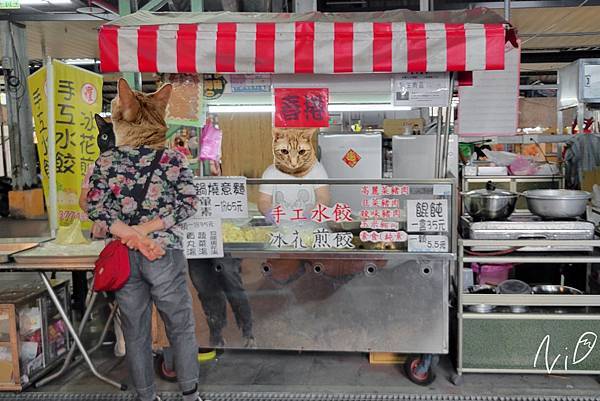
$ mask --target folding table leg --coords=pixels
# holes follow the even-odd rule
[[[126,390],[127,388],[126,384],[121,384],[106,377],[100,374],[96,369],[72,324],[64,309],[55,293],[49,280],[44,272],[39,272],[41,278],[48,291],[51,298],[63,320],[67,328],[71,334],[76,345],[91,371],[97,378],[109,384],[122,390]]]
[[[66,357],[60,370],[42,379],[35,384],[36,388],[40,387],[46,384],[62,375],[69,367],[72,359],[74,355],[77,348],[76,346],[72,346],[69,351]],[[90,298],[90,300],[79,325],[78,332],[78,336],[82,335],[83,331],[95,304],[95,302],[98,294],[94,291]]]

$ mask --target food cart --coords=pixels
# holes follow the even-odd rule
[[[408,108],[393,100],[411,102],[403,95],[393,96],[391,88],[396,74],[417,73],[439,74],[447,84],[437,108],[437,138],[429,153],[422,156],[435,166],[435,175],[426,179],[397,178],[383,179],[383,174],[366,177],[351,177],[319,179],[261,179],[257,176],[198,178],[197,187],[202,201],[204,215],[188,223],[186,245],[189,258],[199,257],[194,249],[197,234],[222,239],[225,258],[240,261],[241,288],[227,294],[230,305],[245,298],[250,310],[253,342],[245,341],[242,331],[230,323],[224,328],[219,346],[236,348],[251,347],[257,349],[411,353],[404,366],[410,379],[422,385],[433,381],[432,355],[449,353],[449,281],[456,262],[457,230],[457,177],[446,177],[451,113],[451,101],[456,72],[503,69],[505,44],[511,28],[500,16],[483,8],[466,11],[421,13],[401,10],[372,13],[323,14],[183,13],[154,13],[140,11],[101,26],[99,37],[102,72],[135,72],[185,74],[264,74],[269,77],[268,104],[257,103],[256,96],[227,96],[207,102],[212,113],[229,106],[238,110],[278,112],[270,92],[288,87],[329,90],[328,109],[400,111]],[[273,198],[269,213],[259,212],[258,200],[266,185],[300,188],[327,186],[331,198],[326,202],[315,202],[308,215]],[[241,216],[218,210],[217,197],[231,194],[230,182],[244,198]],[[344,163],[351,168],[360,165],[362,148],[344,150]],[[199,342],[202,346],[212,345],[206,329],[206,316],[198,310]],[[294,230],[293,221],[308,223],[309,231],[304,226]],[[211,266],[217,274],[225,267],[218,262]],[[287,226],[280,223],[287,213]],[[334,83],[344,90],[331,89]],[[218,239],[213,250],[218,254]]]

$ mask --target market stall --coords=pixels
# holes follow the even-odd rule
[[[272,113],[273,148],[265,151],[290,162],[287,168],[277,161],[262,174],[247,176],[248,165],[235,174],[246,176],[199,178],[196,183],[201,205],[200,215],[186,223],[186,250],[194,277],[194,268],[213,275],[215,285],[229,274],[237,284],[219,294],[202,294],[203,288],[193,287],[204,301],[198,313],[200,345],[220,347],[326,351],[393,352],[413,354],[405,366],[410,379],[422,385],[432,381],[431,354],[446,354],[449,349],[449,308],[450,276],[455,264],[457,209],[457,182],[448,163],[452,95],[457,71],[503,70],[506,44],[515,34],[500,16],[483,8],[465,11],[424,13],[401,10],[373,13],[330,14],[166,13],[137,12],[102,26],[99,36],[102,72],[145,72],[179,74],[210,74],[211,85],[238,82],[236,74],[252,74],[261,90],[232,91],[206,101],[208,112],[215,117],[227,112],[268,112]],[[420,162],[431,172],[410,176],[383,172],[383,118],[393,121],[415,108],[433,122],[433,142]],[[215,315],[211,302],[220,297],[230,303],[238,327],[226,323],[225,307]],[[365,110],[380,112],[380,131],[361,128]],[[315,139],[321,159],[311,159],[309,174],[297,173],[299,161],[307,154],[316,153]],[[341,111],[339,132],[328,132],[336,123],[336,110]],[[425,128],[418,120],[409,127],[414,134]],[[240,142],[254,141],[237,131]],[[316,165],[326,173],[313,174]],[[430,107],[436,110],[436,118],[429,115]],[[202,265],[206,257],[213,261]]]

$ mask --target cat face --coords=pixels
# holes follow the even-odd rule
[[[125,146],[138,147],[145,146],[160,149],[165,147],[167,126],[164,119],[166,109],[173,87],[168,83],[154,93],[148,94],[132,90],[124,79],[120,79],[118,83],[118,93],[111,103],[112,116],[117,146]]]
[[[316,154],[311,139],[316,130],[312,129],[284,128],[273,128],[273,145],[274,163],[277,168],[284,173],[299,177],[303,176],[309,172],[316,162]]]
[[[112,148],[115,147],[116,141],[112,123],[107,121],[99,115],[95,114],[95,121],[99,131],[97,139],[97,144],[100,150],[100,153],[103,153]]]

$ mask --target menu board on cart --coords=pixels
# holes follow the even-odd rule
[[[220,219],[205,219],[194,217],[181,224],[184,231],[184,238],[183,243],[185,256],[189,259],[214,258],[224,257],[223,244],[223,240]]]
[[[449,232],[448,221],[448,199],[428,199],[426,200],[407,200],[407,232]]]
[[[408,235],[408,252],[422,252],[443,253],[448,252],[448,237],[445,235]]]
[[[209,179],[196,179],[194,183],[199,201],[198,210],[196,217],[201,218],[244,218],[248,217],[248,203],[246,181],[246,177],[213,177]]]

